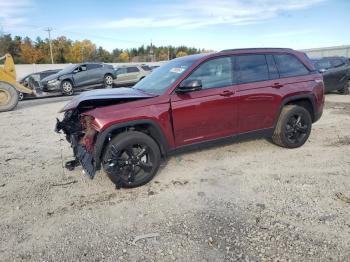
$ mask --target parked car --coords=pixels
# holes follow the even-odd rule
[[[342,94],[349,94],[350,92],[349,87],[350,89],[350,62],[348,58],[342,57],[325,57],[321,58],[312,60],[316,68],[322,73],[324,80],[326,92],[337,91]]]
[[[147,65],[134,65],[130,66],[125,66],[116,68],[116,70],[117,78],[113,81],[114,85],[118,86],[123,85],[133,85],[138,82],[151,73],[152,69]]]
[[[19,83],[33,90],[34,89],[39,92],[43,90],[42,89],[41,80],[51,75],[55,74],[60,71],[60,69],[57,69],[53,70],[47,70],[30,74],[24,77],[19,80]],[[19,100],[23,100],[24,98],[25,97],[30,96],[30,95],[19,93]]]
[[[296,148],[302,146],[310,135],[312,124],[322,116],[324,102],[324,84],[321,76],[304,53],[288,49],[241,49],[225,50],[217,53],[193,55],[175,59],[162,66],[132,88],[125,88],[91,91],[74,98],[60,112],[65,112],[63,120],[57,122],[56,131],[63,130],[74,151],[76,161],[67,163],[70,168],[80,162],[86,173],[93,178],[96,171],[102,167],[117,187],[135,187],[143,185],[152,179],[158,170],[162,158],[184,149],[196,148],[200,145],[250,137],[270,137],[275,144],[288,148]]]
[[[113,66],[107,64],[99,63],[83,63],[71,65],[53,75],[48,76],[41,81],[43,87],[43,91],[48,92],[55,92],[59,91],[66,95],[72,95],[76,90],[80,90],[103,86],[104,87],[112,87],[113,83],[113,79],[115,79],[116,75]]]

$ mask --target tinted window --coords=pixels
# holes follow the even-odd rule
[[[238,71],[238,79],[239,83],[246,83],[251,82],[268,80],[269,78],[269,74],[268,67],[266,61],[265,55],[244,55],[240,56],[236,56],[236,63]]]
[[[88,64],[87,66],[88,70],[93,69],[102,68],[102,65],[100,64]]]
[[[273,57],[272,55],[266,55],[266,60],[268,65],[269,77],[271,79],[275,79],[279,78],[279,74]]]
[[[143,70],[147,71],[151,71],[152,70],[149,66],[145,65],[146,66],[141,66]]]
[[[274,58],[281,78],[282,77],[288,77],[305,75],[309,73],[308,69],[298,60],[295,56],[287,54],[276,54],[278,55],[274,55]]]
[[[314,61],[314,65],[318,70],[331,68],[331,64],[329,60],[325,59],[321,59],[323,60],[318,60]]]
[[[201,80],[203,89],[211,88],[228,86],[232,85],[232,65],[230,57],[224,57],[222,58],[218,58],[207,61],[201,64],[187,79],[192,80]]]
[[[123,74],[127,73],[127,69],[125,68],[118,68],[117,70],[117,74]]]
[[[139,69],[136,67],[128,67],[127,69],[127,73],[139,72]]]
[[[335,67],[339,67],[345,64],[344,63],[341,59],[333,59],[331,62],[332,66]]]

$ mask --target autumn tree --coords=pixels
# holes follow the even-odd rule
[[[36,63],[42,59],[42,55],[43,56],[40,50],[41,49],[36,49],[33,45],[31,40],[28,37],[24,39],[20,46],[21,55],[25,63]]]
[[[176,54],[176,57],[181,57],[189,55],[185,52],[183,51],[178,51]]]
[[[128,53],[124,51],[125,52],[120,53],[119,57],[119,61],[122,62],[129,62],[129,55]]]

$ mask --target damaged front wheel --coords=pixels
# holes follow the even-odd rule
[[[154,176],[158,170],[161,158],[159,148],[156,142],[149,136],[141,132],[133,131],[128,131],[118,135],[109,142],[105,151],[103,158],[103,167],[108,176],[117,187],[131,188],[141,186],[149,182]]]

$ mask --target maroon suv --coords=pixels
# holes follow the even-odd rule
[[[322,77],[315,69],[305,54],[291,49],[271,48],[246,49],[226,50],[215,53],[194,55],[175,59],[162,66],[133,87],[90,91],[77,96],[62,109],[65,114],[63,120],[57,122],[56,131],[63,130],[72,146],[76,160],[65,163],[69,169],[80,163],[87,174],[92,178],[97,170],[102,167],[117,187],[137,187],[150,181],[157,172],[162,158],[180,149],[192,147],[204,143],[248,137],[271,137],[275,144],[288,148],[294,148],[302,146],[310,135],[312,124],[321,117],[324,103],[324,86]]]

